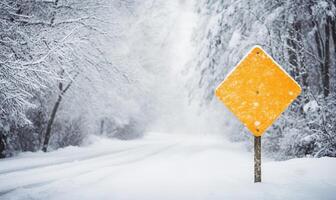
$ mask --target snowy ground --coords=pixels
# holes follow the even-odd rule
[[[48,153],[25,153],[18,156],[0,161],[0,199],[112,199],[119,200],[130,199],[134,200],[191,199],[303,199],[336,199],[336,159],[329,158],[313,159],[295,159],[282,162],[268,161],[264,159],[263,168],[263,184],[253,184],[253,156],[238,145],[227,142],[224,139],[206,136],[187,136],[179,137],[160,134],[151,134],[144,139],[135,141],[121,141],[95,138],[93,144],[81,148],[71,147]]]

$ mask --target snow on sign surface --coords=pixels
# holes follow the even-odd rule
[[[276,119],[290,104],[301,93],[301,89],[297,82],[290,77],[261,47],[255,46],[238,64],[218,87],[215,92],[217,97],[230,109],[255,136],[261,136]]]

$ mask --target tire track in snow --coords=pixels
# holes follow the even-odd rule
[[[64,164],[69,163],[84,161],[98,158],[108,156],[115,153],[116,154],[130,151],[136,149],[138,149],[146,145],[142,145],[140,146],[134,147],[121,150],[117,150],[101,153],[97,153],[86,157],[82,157],[73,159],[66,159],[61,161],[49,163],[39,164],[34,165],[20,168],[17,168],[13,170],[9,169],[5,170],[0,170],[0,178],[1,176],[2,175],[12,173],[29,170],[34,169],[47,167],[60,165]]]
[[[69,164],[71,165],[66,168],[66,170],[69,170],[77,168],[81,166],[84,162],[98,160],[107,157],[116,157],[115,155],[109,155],[114,153],[119,154],[117,157],[121,157],[124,153],[136,150],[142,149],[144,152],[140,156],[136,156],[135,158],[123,160],[119,162],[115,163],[97,164],[92,166],[88,169],[81,172],[77,173],[75,169],[74,173],[70,176],[58,177],[50,178],[49,180],[39,181],[27,184],[22,184],[22,185],[4,189],[0,189],[0,197],[15,191],[19,189],[32,189],[52,184],[58,181],[61,181],[70,178],[79,177],[96,171],[102,168],[107,168],[125,165],[131,164],[145,160],[153,156],[157,155],[170,149],[177,146],[179,142],[167,145],[163,147],[152,149],[148,152],[148,148],[143,148],[149,144],[142,145],[139,147],[130,148],[126,150],[122,150],[117,152],[115,151],[107,155],[98,156],[94,158],[91,158],[83,159],[77,162],[72,162],[72,161],[60,163],[60,164],[45,166],[41,166],[42,169],[57,167],[65,167],[60,165]],[[37,167],[26,169],[32,172],[28,176],[32,176],[40,169]],[[10,172],[9,174],[19,173],[26,170],[22,169],[16,172],[14,171]],[[2,174],[4,175],[0,175],[0,180],[2,176],[7,174]],[[89,165],[92,163],[85,163]],[[46,170],[45,173],[49,173]],[[104,153],[107,154],[109,153]]]

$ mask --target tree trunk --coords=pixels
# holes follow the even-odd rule
[[[51,115],[48,121],[47,127],[46,131],[43,145],[42,150],[44,152],[46,152],[48,147],[49,142],[51,134],[51,130],[54,120],[56,116],[57,111],[62,100],[62,94],[60,93],[56,102],[53,107]]]
[[[302,22],[298,21],[295,25],[294,27],[296,31],[296,35],[297,47],[296,51],[298,60],[297,73],[301,76],[299,80],[301,82],[302,88],[304,92],[307,90],[308,84],[308,72],[304,62],[306,60],[304,50],[305,46],[302,41],[303,41],[302,34],[303,36]]]
[[[100,129],[100,134],[103,135],[104,133],[104,124],[105,120],[103,119],[101,120]]]
[[[43,148],[42,146],[42,151],[46,152],[48,147],[49,142],[51,134],[51,129],[56,116],[56,114],[58,110],[60,104],[63,98],[63,96],[71,86],[73,82],[74,81],[70,81],[70,83],[65,87],[67,88],[63,89],[63,83],[59,83],[59,93],[58,98],[56,102],[53,107],[51,115],[48,121],[46,132],[44,137]],[[77,76],[78,74],[72,79],[74,80]]]
[[[331,26],[331,30],[333,41],[335,54],[336,57],[336,21],[334,17],[332,20]]]
[[[330,92],[330,69],[330,35],[331,17],[329,16],[327,16],[327,18],[325,26],[325,35],[324,54],[324,61],[322,69],[322,79],[323,91],[324,97],[325,97],[329,96]]]
[[[1,132],[0,135],[0,158],[4,158],[5,156],[4,151],[6,147],[5,138],[5,137]]]
[[[297,38],[298,32],[298,25],[299,23],[296,18],[296,13],[294,17],[294,21],[292,24],[288,24],[289,28],[288,35],[289,33],[289,37],[287,39],[288,49],[287,47],[289,63],[291,64],[291,67],[292,69],[290,73],[295,79],[298,75],[298,70],[299,66],[298,60],[299,60],[297,52],[298,46],[297,42],[298,42]]]
[[[319,69],[321,69],[321,75],[319,72],[319,80],[322,80],[322,73],[323,65],[322,61],[323,57],[322,53],[323,45],[320,32],[319,31],[317,22],[314,23],[314,24],[316,28],[314,35],[317,51],[318,56],[319,60]],[[323,81],[320,81],[319,84],[319,93],[322,92],[323,92]]]

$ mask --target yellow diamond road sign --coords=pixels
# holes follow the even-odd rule
[[[301,89],[297,82],[290,77],[261,47],[256,46],[238,64],[218,87],[216,90],[216,95],[242,122],[255,136],[261,136],[267,129],[301,92]]]

